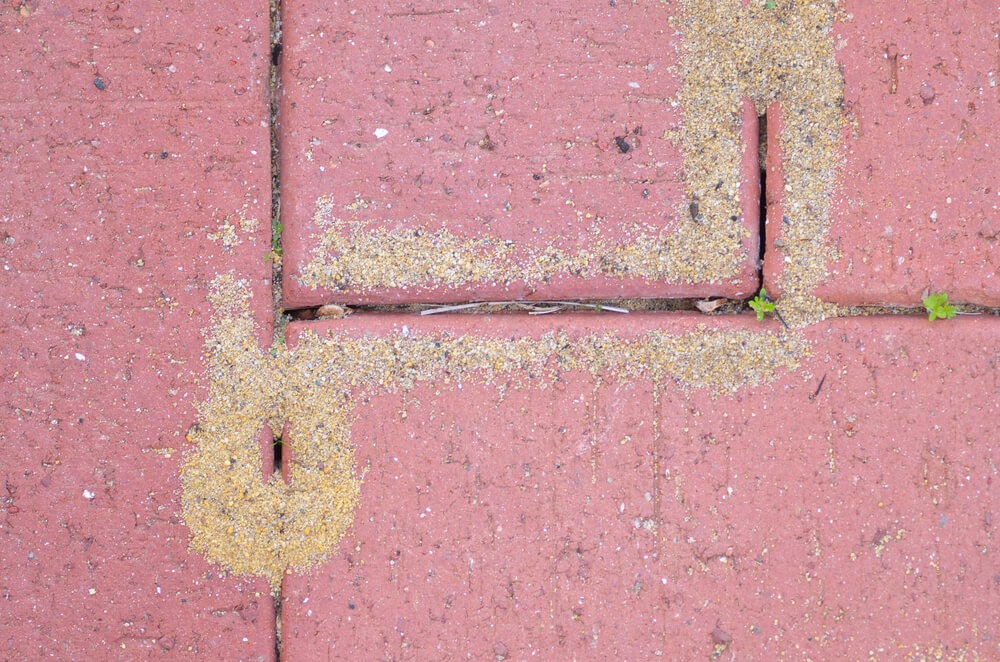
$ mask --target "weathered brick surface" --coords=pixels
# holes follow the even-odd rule
[[[352,435],[364,484],[352,531],[326,565],[283,582],[284,656],[289,659],[360,657],[671,658],[999,658],[994,532],[998,337],[995,316],[941,323],[897,317],[828,321],[803,331],[813,350],[799,369],[727,397],[647,379],[569,372],[543,390],[514,382],[443,381],[359,395]],[[0,8],[0,190],[0,476],[0,658],[142,657],[181,653],[213,658],[268,659],[274,657],[274,609],[266,583],[228,576],[189,550],[180,511],[178,471],[205,377],[201,332],[211,323],[205,296],[212,276],[231,271],[249,282],[263,348],[270,340],[269,147],[265,88],[269,54],[267,6],[27,3]],[[313,213],[322,194],[364,219],[392,229],[445,227],[460,236],[491,235],[537,250],[553,237],[576,241],[599,215],[609,242],[620,220],[664,227],[686,210],[677,148],[662,136],[683,120],[669,102],[680,83],[668,5],[597,4],[567,13],[564,5],[377,7],[288,1],[286,5],[282,150],[288,303],[592,296],[742,295],[756,284],[750,259],[734,280],[683,287],[634,279],[557,277],[548,282],[366,291],[308,289],[294,278],[314,246]],[[845,81],[845,161],[830,237],[840,253],[817,295],[845,303],[917,303],[923,287],[949,292],[954,300],[998,304],[995,167],[987,158],[996,140],[996,13],[984,4],[850,2],[837,29]],[[290,327],[290,344],[307,328],[377,336],[450,332],[497,338],[606,332],[626,338],[654,330],[688,332],[707,317],[632,316],[364,317]],[[765,276],[769,291],[779,293],[781,233],[772,222]],[[712,329],[782,330],[747,317],[710,319]],[[743,249],[754,256],[755,206],[745,204]],[[755,182],[750,153],[744,162],[744,189]],[[769,212],[780,219],[780,194]]]
[[[551,245],[566,252],[593,251],[595,265],[615,258],[615,246],[629,244],[628,228],[638,224],[653,234],[674,231],[688,211],[679,147],[665,138],[683,122],[675,99],[680,82],[677,32],[670,22],[678,8],[660,4],[597,3],[566,8],[562,3],[467,3],[453,8],[395,3],[334,3],[294,0],[284,3],[281,133],[286,305],[296,307],[339,301],[392,302],[575,297],[669,297],[714,294],[742,297],[754,289],[757,248],[756,150],[749,144],[742,226],[747,233],[724,246],[689,245],[693,260],[702,251],[745,251],[739,272],[695,283],[566,270],[541,280],[437,282],[361,287],[355,282],[303,283],[302,276],[320,242],[316,217],[321,197],[329,204],[324,220],[336,219],[336,231],[387,229],[429,235],[443,228],[460,237],[515,243],[512,261],[531,262],[528,254]],[[453,259],[443,245],[423,259]]]
[[[183,2],[153,9],[139,3],[29,3],[0,7],[0,65],[7,74],[0,81],[0,222],[0,442],[2,446],[0,500],[0,657],[15,659],[135,658],[163,653],[268,660],[274,651],[273,604],[266,583],[228,578],[187,550],[187,530],[179,520],[178,473],[200,387],[201,329],[210,323],[204,299],[212,276],[237,267],[256,293],[255,308],[265,329],[269,319],[269,152],[265,88],[269,53],[267,4],[232,7]],[[228,222],[238,244],[218,236]]]
[[[821,298],[839,303],[920,305],[922,291],[949,292],[950,300],[1000,306],[1000,200],[995,153],[1000,140],[1000,92],[998,88],[997,36],[1000,25],[996,4],[981,2],[946,5],[930,2],[867,2],[859,0],[844,3],[845,18],[835,28],[845,85],[844,160],[828,238],[839,255],[829,263],[829,278],[815,291]],[[769,215],[765,282],[769,291],[778,292],[784,254],[781,249],[782,183],[773,175],[770,195],[777,200]],[[778,146],[780,127],[773,127],[768,145]]]
[[[546,389],[484,386],[471,379],[418,384],[409,392],[369,393],[358,401],[352,436],[364,482],[354,529],[331,561],[309,574],[287,576],[283,589],[283,654],[297,660],[358,656],[411,659],[446,656],[559,659],[694,659],[725,651],[722,659],[892,659],[903,658],[989,659],[1000,654],[997,641],[995,507],[998,329],[995,319],[932,324],[915,317],[828,321],[805,331],[813,351],[797,371],[779,374],[777,381],[723,396],[663,383],[570,372]],[[706,318],[633,316],[368,318],[292,326],[291,343],[302,330],[381,335],[406,329],[411,339],[432,332],[512,339],[563,330],[570,337],[611,330],[624,339],[656,329],[681,334]],[[711,327],[760,329],[752,321],[729,318]]]

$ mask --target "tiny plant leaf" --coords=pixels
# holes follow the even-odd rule
[[[766,312],[775,312],[776,306],[774,302],[768,296],[765,289],[761,288],[760,293],[749,302],[749,306],[756,312],[758,321],[763,321]]]
[[[276,221],[272,223],[272,237],[271,250],[265,255],[265,259],[272,261],[276,264],[280,264],[282,259],[282,244],[283,224]]]
[[[930,294],[923,299],[923,304],[928,312],[930,321],[937,319],[948,319],[956,316],[956,309],[948,303],[948,295],[945,293]]]
[[[281,254],[281,242],[283,231],[283,224],[277,222],[272,227],[272,250],[279,255]]]

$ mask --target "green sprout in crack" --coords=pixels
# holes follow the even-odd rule
[[[931,294],[923,298],[923,305],[928,312],[930,321],[937,319],[948,319],[956,316],[956,309],[948,303],[948,295],[945,293]]]
[[[269,351],[269,355],[273,357],[278,357],[279,353],[286,349],[285,328],[288,322],[284,322],[284,327],[282,325],[275,335],[275,339]],[[279,318],[279,324],[281,321]]]
[[[266,256],[266,258],[276,263],[280,263],[282,256],[282,249],[281,242],[283,230],[283,225],[279,222],[272,223],[272,238],[271,249]]]
[[[772,312],[776,313],[776,304],[767,294],[765,289],[761,288],[760,293],[749,302],[749,306],[756,312],[758,321],[763,321],[766,313]]]

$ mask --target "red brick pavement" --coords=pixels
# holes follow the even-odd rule
[[[266,582],[234,575],[187,548],[191,531],[181,517],[179,473],[209,380],[202,335],[213,323],[207,299],[213,277],[230,272],[247,281],[262,357],[271,337],[268,7],[28,2],[0,6],[0,179],[0,381],[0,474],[0,658],[181,656],[271,660],[280,619],[285,659],[485,657],[735,659],[991,659],[1000,657],[995,529],[1000,336],[996,315],[931,323],[920,315],[828,320],[785,337],[810,349],[797,368],[763,365],[776,379],[724,395],[639,371],[633,379],[573,368],[543,388],[517,381],[426,381],[357,394],[351,437],[363,488],[351,530],[324,565],[284,577],[278,617]],[[332,294],[296,284],[319,194],[377,199],[378,222],[418,217],[433,205],[455,233],[482,231],[461,222],[477,204],[499,202],[497,182],[476,188],[515,145],[508,212],[495,210],[489,232],[538,249],[519,209],[533,205],[555,219],[572,186],[577,208],[649,219],[683,208],[676,156],[647,127],[676,121],[676,110],[661,102],[677,90],[673,33],[660,20],[669,9],[617,2],[568,14],[564,6],[536,6],[522,18],[484,7],[484,25],[458,25],[459,13],[377,18],[362,6],[287,4],[281,137],[287,297],[292,305],[317,305]],[[926,286],[963,301],[997,306],[996,169],[988,157],[996,138],[997,13],[985,3],[863,3],[850,0],[834,30],[845,81],[845,160],[829,235],[839,252],[817,294],[831,302],[917,305]],[[782,334],[778,321],[631,313],[548,317],[356,315],[345,320],[291,326],[290,345],[307,329],[408,342],[436,332],[471,339],[537,337],[556,328],[574,340],[598,331],[628,338],[683,335],[701,322],[748,347],[697,363],[740,370],[757,345],[739,332]],[[562,277],[540,284],[336,293],[374,303],[494,297],[730,295],[757,284],[751,263],[742,284],[701,290],[629,280]],[[495,50],[567,63],[582,39],[613,54],[580,67],[581,89],[608,104],[596,110],[577,97],[552,105],[569,84],[545,67],[525,69],[501,115],[480,112],[514,63]],[[772,221],[763,273],[770,292],[780,293],[781,235]],[[436,160],[443,133],[478,157],[448,171]],[[470,81],[451,75],[395,93],[406,77],[450,68],[481,72]],[[769,170],[769,219],[781,216],[781,171]],[[330,140],[318,113],[324,108],[355,137]],[[586,157],[558,153],[564,124]],[[573,177],[594,171],[607,179],[604,186],[580,188]],[[323,70],[320,59],[350,47],[359,54]],[[544,124],[530,121],[536,99],[554,109]],[[413,182],[425,163],[433,194]],[[773,167],[781,132],[769,122]],[[481,48],[482,62],[458,58],[462,49]],[[297,456],[293,438],[282,458],[288,468]],[[745,223],[754,230],[753,205],[744,201]],[[560,166],[536,181],[542,162]],[[266,443],[261,473],[274,462]],[[425,131],[435,142],[406,143]],[[433,113],[404,117],[426,103]],[[487,51],[477,35],[496,34]]]
[[[815,292],[825,300],[846,304],[919,306],[923,291],[949,292],[951,300],[994,306],[1000,305],[1000,189],[993,155],[1000,143],[1000,89],[998,85],[997,35],[1000,30],[1000,15],[995,4],[984,2],[945,6],[939,3],[849,2],[844,8],[851,18],[838,23],[834,34],[840,45],[837,58],[845,78],[844,105],[846,121],[843,138],[846,149],[830,233],[838,257],[829,264],[829,276]],[[780,293],[779,278],[784,264],[782,247],[783,181],[773,176],[769,192],[771,206],[765,274],[768,291]],[[780,146],[780,125],[773,124],[768,146]]]
[[[769,384],[743,388],[731,397],[680,387],[674,380],[626,379],[571,371],[549,385],[541,374],[515,388],[516,376],[502,376],[491,386],[458,377],[359,396],[352,436],[365,477],[354,529],[333,559],[312,573],[287,576],[282,596],[283,650],[291,659],[346,659],[360,654],[389,659],[424,659],[442,656],[567,659],[698,659],[724,653],[723,659],[935,659],[988,659],[998,652],[994,552],[997,394],[997,324],[966,320],[943,326],[910,317],[827,321],[805,331],[813,355]],[[630,340],[657,330],[680,336],[705,323],[701,316],[606,315],[419,318],[394,316],[299,324],[289,330],[290,343],[302,332],[381,336],[405,332],[409,340],[443,332],[480,338],[540,337],[547,332],[566,332],[570,341],[595,332]],[[722,319],[711,329],[760,331],[755,320]]]
[[[136,3],[28,2],[20,8],[7,2],[0,9],[0,125],[0,339],[0,441],[3,445],[0,537],[0,659],[138,659],[156,655],[191,655],[219,659],[268,659],[274,655],[274,608],[267,583],[255,578],[232,578],[187,550],[188,530],[179,517],[179,471],[197,396],[201,397],[201,332],[209,323],[205,300],[208,282],[219,270],[240,269],[254,291],[263,326],[271,319],[269,269],[263,258],[269,248],[268,13],[265,5],[242,7],[181,2],[154,9]],[[211,240],[229,225],[233,235]]]
[[[735,235],[722,246],[693,242],[685,248],[695,256],[701,251],[743,252],[735,274],[691,283],[608,273],[603,267],[634,242],[637,234],[674,233],[689,205],[685,197],[680,147],[663,138],[683,121],[677,105],[679,41],[666,5],[595,4],[575,6],[570,16],[562,4],[514,3],[503,6],[480,2],[454,8],[423,8],[406,5],[331,3],[294,0],[284,3],[281,132],[286,305],[293,308],[338,301],[352,303],[394,303],[484,300],[637,297],[659,298],[716,295],[743,298],[756,289],[758,203],[755,125],[748,121],[742,197],[744,238]],[[379,232],[394,233],[389,243],[398,245],[444,231],[462,241],[491,243],[466,250],[480,266],[506,249],[499,261],[512,272],[484,279],[463,272],[471,265],[465,254],[439,239],[428,240],[429,255],[448,262],[447,273],[406,282],[390,279],[365,282],[378,268],[325,263],[326,271],[310,269],[327,233],[354,239]],[[584,264],[556,265],[544,277],[535,273],[540,254],[577,256],[581,250],[590,253]],[[335,253],[370,253],[359,238],[352,248]]]

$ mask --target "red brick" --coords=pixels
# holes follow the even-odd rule
[[[919,306],[924,288],[950,294],[950,300],[1000,306],[1000,193],[994,154],[1000,142],[1000,99],[997,84],[996,36],[1000,26],[995,5],[982,2],[951,6],[923,3],[854,1],[843,6],[848,19],[836,24],[835,35],[841,46],[837,56],[845,78],[845,111],[847,123],[843,135],[845,155],[828,239],[840,256],[829,263],[829,277],[815,292],[824,300],[847,304]],[[783,253],[774,243],[781,240],[781,223],[769,222],[765,280],[768,291],[780,292]],[[769,173],[770,198],[781,196],[780,173]],[[769,146],[777,146],[780,127],[771,126]],[[783,210],[779,199],[768,216],[780,220]]]
[[[29,16],[20,16],[15,2],[8,3],[0,18],[0,38],[5,45],[0,54],[0,65],[11,74],[0,81],[0,98],[6,102],[49,100],[97,103],[111,101],[139,104],[150,101],[208,102],[214,105],[240,104],[255,111],[264,99],[270,50],[268,38],[261,39],[261,20],[267,21],[269,7],[260,3],[245,3],[239,6],[216,5],[195,10],[192,3],[184,2],[161,7],[155,14],[141,4],[120,2],[47,4],[36,0],[23,2]],[[94,84],[98,76],[104,83],[103,91]]]
[[[669,234],[689,208],[684,189],[680,149],[664,138],[682,122],[673,102],[678,89],[678,40],[667,5],[596,4],[576,7],[571,15],[561,3],[517,3],[503,7],[478,1],[452,10],[386,3],[352,4],[294,0],[284,3],[281,126],[282,217],[285,230],[285,305],[292,308],[335,301],[372,303],[527,298],[745,296],[756,288],[757,174],[755,131],[747,147],[743,192],[745,237],[721,249],[745,255],[737,273],[690,284],[603,273],[601,266],[636,224]],[[481,238],[516,242],[513,260],[520,265],[551,243],[573,254],[583,248],[594,251],[590,275],[562,272],[547,280],[420,282],[406,286],[302,283],[301,277],[319,245],[318,200],[326,195],[341,232],[359,221],[366,231],[375,228],[431,234],[444,227],[462,239]],[[691,255],[720,248],[691,245]],[[616,136],[629,143],[627,154],[617,148]],[[361,209],[344,209],[360,200],[372,202]],[[749,117],[747,130],[755,128],[756,117]]]
[[[270,194],[267,90],[268,5],[227,6],[179,2],[155,11],[128,3],[29,3],[23,15],[9,2],[0,11],[0,62],[7,74],[0,83],[0,255],[0,384],[0,478],[0,622],[0,657],[15,659],[141,658],[164,653],[267,660],[274,656],[274,610],[269,588],[263,581],[228,577],[187,549],[188,531],[180,519],[179,471],[196,400],[206,394],[193,377],[201,371],[201,330],[210,324],[205,301],[207,285],[216,274],[235,269],[249,281],[265,340],[270,318],[269,215]],[[229,221],[241,243],[228,247],[207,237]],[[239,218],[258,220],[256,231],[240,228]]]
[[[962,320],[946,325],[899,317],[831,320],[803,331],[813,350],[798,370],[726,397],[664,383],[569,372],[548,389],[485,386],[472,381],[419,383],[409,392],[370,393],[358,402],[352,434],[364,483],[353,530],[332,560],[309,574],[287,576],[283,588],[283,655],[303,660],[358,656],[412,658],[441,657],[554,658],[687,659],[710,656],[725,643],[734,659],[875,659],[941,654],[950,659],[986,659],[999,655],[994,536],[997,394],[998,327],[995,319]],[[606,331],[626,339],[655,330],[689,332],[706,318],[631,314],[627,316],[365,317],[289,326],[290,344],[304,331],[375,335],[406,331],[411,338],[431,333],[511,338],[564,330],[570,337]],[[760,329],[744,316],[711,325],[711,329]]]

